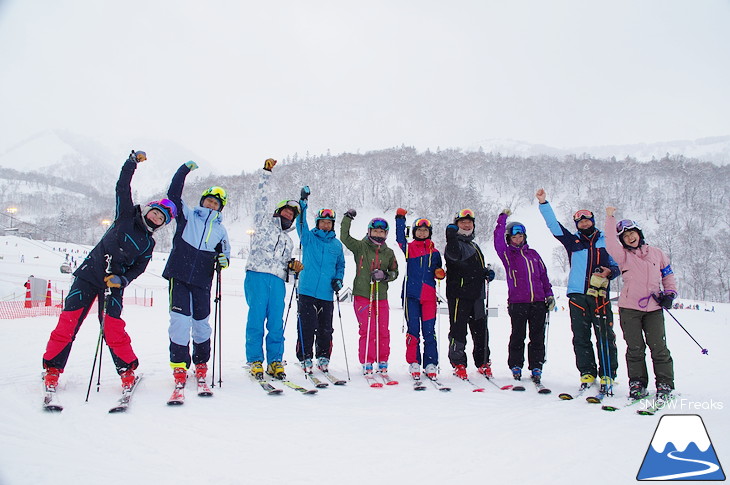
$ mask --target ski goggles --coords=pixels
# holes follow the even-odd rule
[[[617,235],[620,236],[624,233],[629,230],[636,230],[641,231],[641,229],[635,221],[626,219],[621,221],[617,223],[616,227]]]
[[[169,224],[171,220],[177,217],[177,210],[176,206],[173,202],[168,199],[160,199],[162,200],[149,202],[147,205],[150,208],[159,210],[164,215],[165,219],[165,224]]]
[[[370,229],[380,229],[385,230],[387,231],[389,226],[387,221],[381,218],[374,218],[376,219],[372,219],[368,225],[369,230]]]
[[[525,226],[520,224],[515,224],[517,225],[512,226],[509,231],[509,235],[512,236],[520,234],[524,235],[526,234],[526,230]]]
[[[214,197],[220,200],[222,206],[225,206],[228,198],[227,193],[222,187],[215,186],[207,189],[203,192],[202,197]]]
[[[414,230],[419,227],[430,228],[432,227],[431,221],[425,218],[421,218],[416,220],[413,224],[413,226]]]
[[[335,210],[324,208],[318,212],[316,220],[320,220],[325,219],[334,221],[336,218]]]
[[[278,203],[276,207],[275,213],[280,214],[283,209],[288,208],[292,210],[294,214],[294,218],[297,217],[301,210],[298,202],[294,200],[285,200]]]
[[[583,219],[593,219],[594,215],[591,211],[583,209],[576,212],[573,216],[574,221],[577,222]]]
[[[473,220],[475,219],[475,215],[473,210],[469,209],[461,209],[457,214],[456,219],[469,218]]]

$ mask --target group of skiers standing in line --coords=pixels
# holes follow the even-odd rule
[[[356,270],[352,287],[354,310],[359,326],[358,356],[364,373],[387,372],[390,350],[388,284],[399,277],[396,255],[386,243],[390,225],[383,217],[370,220],[365,238],[356,239],[349,233],[357,211],[349,208],[340,221],[340,241],[335,234],[336,211],[326,208],[318,210],[312,230],[307,223],[309,187],[302,187],[299,200],[283,200],[271,210],[266,188],[277,161],[267,158],[260,174],[254,216],[255,230],[247,263],[244,290],[249,309],[246,324],[246,359],[253,377],[263,379],[265,373],[283,380],[285,282],[295,274],[298,311],[296,354],[304,373],[311,373],[314,365],[327,372],[332,350],[334,298],[343,287],[345,263],[343,244],[353,253]],[[196,379],[205,380],[210,353],[210,294],[214,272],[228,266],[231,251],[221,215],[228,196],[220,186],[204,190],[198,205],[190,208],[181,199],[185,177],[198,166],[193,161],[183,164],[172,178],[167,198],[141,207],[132,203],[130,182],[137,165],[146,159],[144,152],[133,152],[124,165],[116,188],[117,212],[114,223],[74,274],[75,279],[43,357],[46,387],[55,388],[69,356],[71,345],[94,300],[98,298],[104,338],[108,344],[124,388],[132,385],[138,362],[121,318],[123,288],[145,270],[155,244],[152,233],[177,218],[172,250],[163,274],[170,284],[170,362],[176,384],[184,384],[193,365]],[[616,377],[618,362],[608,283],[622,273],[624,284],[619,300],[619,314],[626,343],[630,393],[633,397],[645,395],[649,379],[644,355],[647,343],[651,351],[657,391],[669,393],[674,387],[672,358],[666,346],[662,308],[670,308],[676,293],[676,283],[666,254],[646,244],[640,227],[630,220],[615,221],[613,207],[608,207],[605,234],[595,227],[594,214],[580,209],[573,216],[577,231],[571,232],[558,222],[542,188],[536,192],[540,211],[551,233],[564,245],[570,256],[571,266],[567,290],[575,356],[583,387],[600,378],[602,388],[610,389]],[[446,229],[446,246],[442,257],[432,242],[433,227],[429,219],[417,218],[411,227],[412,241],[407,238],[406,210],[399,208],[395,214],[396,240],[408,261],[402,295],[407,326],[406,359],[413,377],[437,378],[439,365],[435,328],[437,305],[436,281],[445,279],[449,315],[448,358],[456,376],[467,380],[467,331],[471,332],[474,364],[480,374],[492,379],[486,311],[488,284],[495,275],[474,239],[476,217],[471,209],[460,210]],[[506,270],[511,331],[508,364],[515,379],[521,379],[525,358],[525,339],[528,335],[527,358],[531,379],[539,383],[545,358],[544,336],[546,315],[556,303],[545,265],[537,252],[528,246],[525,225],[507,220],[511,213],[507,208],[497,218],[493,245]],[[288,233],[297,228],[303,261],[292,258],[294,244]],[[593,350],[592,333],[596,335],[597,360]]]

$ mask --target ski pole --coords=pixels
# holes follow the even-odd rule
[[[708,349],[703,347],[699,343],[687,330],[674,316],[669,310],[669,309],[662,307],[675,321],[700,348],[701,349],[701,353],[705,355],[708,355]]]
[[[343,346],[343,350],[345,359],[348,381],[350,380],[350,374],[348,360],[346,350],[345,340],[343,326],[341,313],[340,302],[339,292],[335,292],[337,303],[338,313],[341,330],[341,334]]]
[[[548,361],[547,360],[548,339],[549,335],[549,323],[550,313],[549,309],[546,313],[544,328],[544,351],[543,364]]]
[[[369,352],[370,334],[373,299],[374,284],[371,280],[370,287],[370,294],[369,299],[367,319],[366,332],[365,345],[364,364],[368,364]]]
[[[211,386],[215,388],[216,356],[218,360],[219,386],[222,386],[222,315],[221,292],[221,268],[217,262],[215,266],[216,276],[216,283],[214,301],[214,320],[213,343],[213,354],[212,359],[213,361],[211,381]]]
[[[106,303],[106,294],[108,289],[98,295],[97,296],[97,303],[99,307],[98,311],[100,327],[100,330],[98,338],[88,387],[85,402],[88,402],[93,381],[93,377],[96,369],[97,357],[99,361],[99,376],[97,382],[97,391],[99,393],[101,368],[101,361],[100,348],[103,340],[104,318],[104,311]],[[101,295],[105,295],[101,300]]]

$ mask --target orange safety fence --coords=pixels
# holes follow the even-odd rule
[[[34,300],[32,301],[6,301],[0,302],[0,319],[14,319],[41,316],[56,316],[60,315],[63,305],[62,301],[52,299],[50,307],[46,305],[46,300]],[[129,305],[152,306],[153,302],[153,297],[140,297],[132,295],[123,297],[123,305]],[[88,314],[96,313],[96,301]]]

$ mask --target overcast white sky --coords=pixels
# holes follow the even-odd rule
[[[726,0],[557,1],[425,0],[313,1],[173,0],[0,0],[0,151],[42,130],[60,128],[124,146],[127,138],[142,137],[175,141],[228,174],[252,170],[268,156],[366,151],[404,144],[424,148],[471,146],[483,139],[506,138],[561,147],[664,141],[730,134],[730,3]]]

